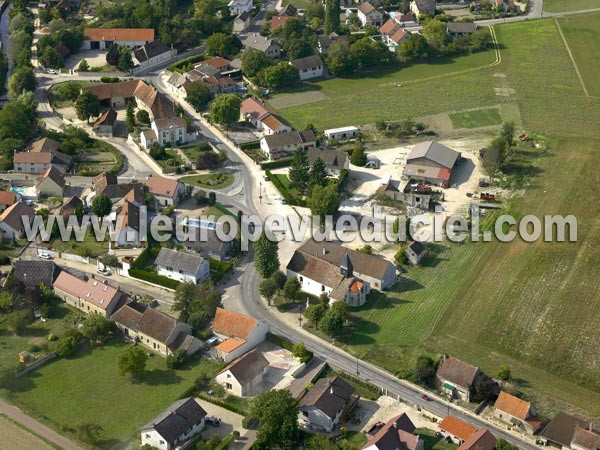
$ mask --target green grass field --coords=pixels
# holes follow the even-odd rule
[[[57,251],[76,254],[82,256],[87,256],[95,258],[108,252],[108,239],[101,241],[97,241],[93,232],[91,230],[87,232],[84,240],[80,242],[74,238],[69,241],[63,241],[59,239],[55,239],[52,243],[52,248]]]
[[[495,61],[494,50],[472,55],[441,59],[433,62],[411,65],[398,65],[375,72],[366,72],[343,78],[335,78],[314,83],[305,83],[309,89],[318,91],[321,101],[299,104],[306,91],[294,95],[284,94],[287,102],[293,106],[279,108],[278,112],[297,129],[305,129],[307,124],[313,123],[318,129],[348,125],[362,125],[376,122],[378,119],[395,120],[450,111],[459,111],[499,103],[490,82],[494,68],[484,68],[480,70],[449,76],[447,74],[485,66]],[[431,77],[442,77],[429,81],[418,81]],[[273,101],[277,103],[277,94]]]
[[[585,97],[553,20],[545,20],[502,25],[496,28],[502,51],[502,63],[490,70],[479,71],[468,76],[478,78],[480,84],[473,89],[476,98],[489,89],[496,102],[518,104],[525,130],[548,134],[551,151],[532,160],[539,173],[522,197],[511,202],[509,210],[518,215],[533,214],[539,217],[552,214],[575,215],[578,220],[578,243],[473,243],[445,248],[428,267],[412,269],[408,276],[411,281],[400,284],[386,296],[375,296],[355,314],[361,322],[356,333],[336,341],[358,356],[376,363],[398,374],[413,366],[416,356],[423,352],[437,354],[448,352],[479,366],[494,376],[500,364],[508,362],[525,392],[548,418],[559,409],[600,417],[600,308],[600,224],[600,209],[596,194],[598,178],[596,166],[600,144],[597,124],[600,119],[600,100]],[[441,79],[429,83],[419,102],[430,107],[428,114],[438,110],[439,88],[448,81]],[[462,102],[461,87],[447,95]],[[391,115],[403,108],[386,108],[382,112]],[[495,87],[510,95],[494,95]]]
[[[543,10],[547,12],[557,12],[576,11],[589,9],[600,8],[600,5],[597,0],[544,0]]]
[[[485,108],[475,110],[449,114],[452,124],[454,128],[476,128],[494,125],[502,125],[503,119],[498,108]]]
[[[572,16],[558,19],[560,25],[584,82],[590,96],[600,97],[600,13],[595,14]],[[600,7],[600,2],[597,2],[597,6]]]
[[[229,173],[213,173],[211,174],[195,175],[183,177],[179,180],[182,182],[187,184],[191,184],[202,188],[213,189],[223,189],[230,186],[234,181],[235,178],[233,174]]]
[[[200,360],[181,370],[173,371],[166,368],[165,359],[153,354],[148,360],[145,373],[140,381],[133,381],[129,378],[118,374],[117,361],[118,355],[126,346],[121,341],[116,340],[104,347],[86,351],[84,355],[71,359],[62,359],[52,362],[16,381],[12,390],[17,399],[56,428],[62,425],[73,426],[82,422],[93,422],[103,427],[101,448],[123,448],[141,426],[174,401],[193,385],[200,372],[214,374],[219,365],[207,360]]]

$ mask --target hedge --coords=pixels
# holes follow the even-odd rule
[[[168,70],[172,72],[178,71],[189,64],[192,64],[198,62],[203,61],[206,59],[204,55],[200,54],[201,55],[196,55],[183,59],[172,64],[168,67]]]
[[[239,148],[242,150],[259,149],[260,147],[260,141],[254,141],[250,142],[247,142],[239,144]]]
[[[179,286],[179,282],[158,274],[139,269],[131,268],[129,271],[129,275],[135,278],[149,282],[155,284],[157,284],[170,289],[175,289]]]
[[[212,397],[207,395],[200,391],[196,396],[204,400],[233,412],[241,415],[245,417],[246,411],[229,404],[226,402]]]
[[[265,172],[269,179],[275,186],[279,191],[288,204],[303,207],[307,207],[307,202],[303,199],[292,196],[284,185],[280,181],[279,179],[273,176],[272,172],[268,169],[266,169]]]
[[[290,341],[286,339],[269,332],[266,334],[266,339],[270,342],[291,352],[293,351],[294,344]],[[314,355],[312,351],[306,350],[308,355],[302,362],[307,362],[311,360]]]
[[[349,173],[350,172],[346,169],[342,169],[338,178],[338,191],[342,191],[348,179]]]
[[[216,446],[214,450],[224,450],[228,448],[229,444],[233,441],[234,437],[232,433],[228,435],[220,442],[220,444]]]
[[[274,161],[273,161],[261,163],[261,167],[263,170],[268,169],[273,169],[277,168],[286,167],[290,165],[293,160],[293,158],[284,158]]]

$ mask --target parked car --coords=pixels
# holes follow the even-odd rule
[[[47,69],[47,73],[50,74],[58,74],[57,70],[53,69]]]
[[[98,273],[105,276],[110,276],[111,274],[111,273],[108,269],[104,268],[97,267],[97,273]]]
[[[429,397],[425,394],[423,394],[422,397],[422,399],[428,401],[429,399]]]
[[[45,252],[42,252],[38,254],[39,258],[47,260],[51,260],[52,258],[49,253]]]
[[[221,419],[214,416],[208,416],[205,418],[205,422],[213,426],[217,427],[221,425]]]

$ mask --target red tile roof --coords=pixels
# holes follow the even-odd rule
[[[13,205],[16,201],[17,199],[17,195],[15,192],[9,191],[0,191],[0,205],[4,205],[9,206]]]
[[[156,195],[164,196],[173,198],[177,191],[178,181],[171,179],[158,176],[150,176],[146,182],[146,186],[147,186],[151,194]]]
[[[477,432],[476,428],[461,420],[453,416],[449,415],[443,419],[439,426],[444,431],[464,441],[468,440],[469,438]]]
[[[84,28],[84,39],[92,41],[147,41],[149,42],[154,40],[154,29],[144,28]]]
[[[531,405],[530,403],[516,397],[503,391],[501,391],[495,403],[494,407],[514,417],[518,418],[522,420],[526,420],[528,415],[530,411]]]
[[[297,18],[289,16],[283,15],[276,15],[271,18],[271,20],[270,24],[271,30],[275,31],[280,29],[284,27],[288,20],[293,18],[295,19]]]
[[[90,303],[102,309],[106,310],[114,301],[118,301],[122,294],[116,289],[95,279],[91,278],[86,282],[72,275],[65,271],[62,271],[54,282],[53,287],[73,296]]]
[[[240,347],[246,343],[247,341],[244,339],[233,338],[229,338],[217,346],[216,349],[225,353],[229,353]]]
[[[485,429],[481,429],[474,434],[468,439],[460,446],[459,445],[458,450],[494,450],[496,443],[496,439],[490,431]]]
[[[257,322],[254,318],[235,312],[223,309],[224,308],[217,308],[217,310],[213,328],[214,333],[220,334],[235,338],[248,339]]]

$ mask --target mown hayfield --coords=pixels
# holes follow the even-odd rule
[[[0,413],[0,428],[2,431],[2,447],[13,450],[50,450],[60,448],[50,445],[31,432]]]
[[[557,12],[576,11],[590,9],[599,8],[600,6],[597,0],[544,0],[543,9],[547,12]]]
[[[297,129],[303,129],[312,122],[318,129],[349,125],[362,125],[372,123],[379,119],[395,120],[450,111],[457,111],[499,103],[493,89],[491,76],[494,68],[484,67],[495,61],[495,54],[493,50],[475,54],[443,59],[435,62],[412,65],[397,65],[386,69],[312,83],[306,83],[307,87],[320,92],[322,100],[303,104],[306,91],[298,92],[299,100],[295,101],[289,93],[281,94],[284,98],[280,102],[277,95],[273,98],[273,105],[293,104],[297,105],[278,109],[279,113]],[[448,74],[480,67],[483,69],[455,75]],[[441,77],[431,81],[417,81],[431,77]]]
[[[494,376],[501,362],[510,364],[515,378],[520,379],[525,392],[541,406],[542,413],[550,416],[558,409],[569,409],[568,404],[591,416],[600,417],[600,234],[600,196],[597,189],[600,178],[597,168],[600,145],[597,125],[600,120],[600,99],[586,99],[553,20],[502,25],[496,28],[504,60],[494,71],[494,82],[511,91],[510,100],[518,102],[525,130],[546,133],[551,152],[539,155],[533,162],[541,173],[531,183],[523,197],[510,203],[510,210],[518,215],[575,215],[578,220],[578,243],[472,243],[459,246],[453,245],[439,255],[433,265],[411,271],[409,287],[400,287],[385,298],[376,298],[369,308],[364,308],[356,314],[363,321],[359,331],[344,343],[350,350],[397,373],[402,373],[421,352],[448,352],[479,366]],[[420,98],[423,104],[435,104],[433,87],[431,93]]]
[[[486,108],[475,110],[449,114],[450,119],[454,128],[456,129],[465,128],[476,128],[502,124],[503,118],[498,108]]]
[[[589,95],[600,97],[600,13],[595,14],[572,16],[557,19],[569,46],[581,75],[588,91]],[[600,1],[597,6],[600,7]]]

